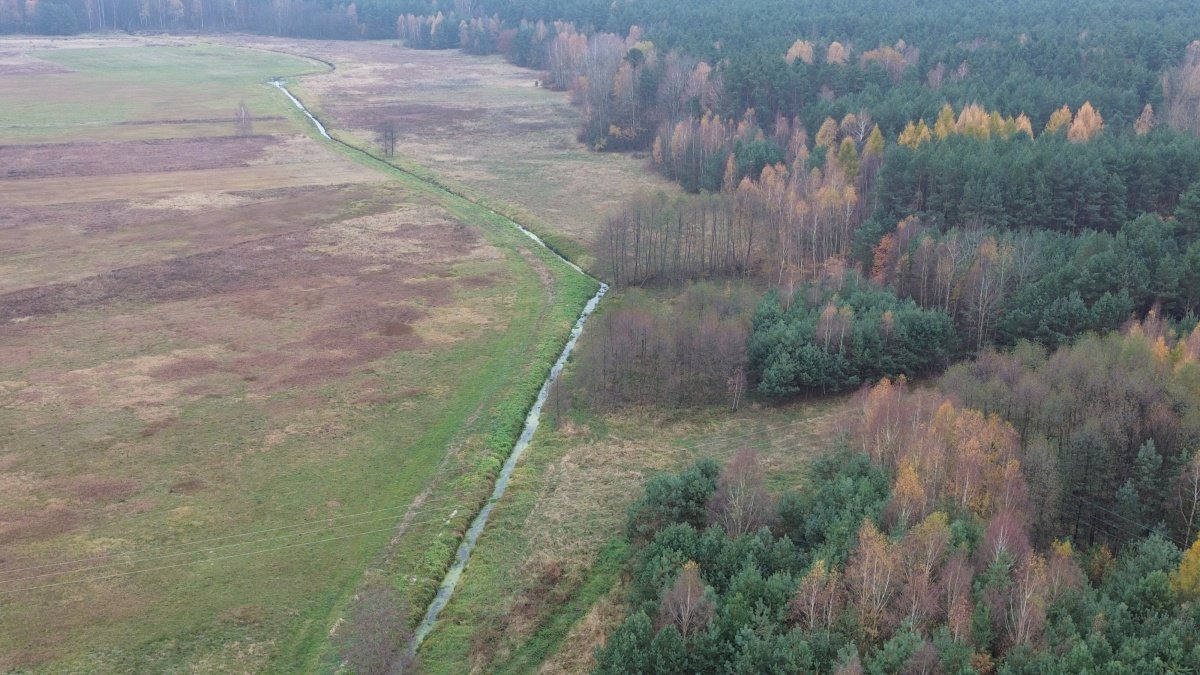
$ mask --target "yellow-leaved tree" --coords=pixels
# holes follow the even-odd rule
[[[956,130],[959,134],[971,136],[981,139],[986,139],[991,135],[990,122],[990,117],[986,110],[979,104],[972,103],[964,107],[960,113],[956,125]]]
[[[1181,599],[1190,600],[1200,598],[1200,539],[1199,537],[1184,555],[1178,568],[1171,578],[1171,584],[1174,591]]]
[[[934,133],[939,140],[944,140],[956,132],[956,123],[955,114],[952,106],[947,102],[940,111],[934,126]]]
[[[1026,133],[1031,140],[1034,136],[1031,120],[1025,113],[1021,113],[1014,121],[1015,129],[1015,133]]]
[[[859,169],[859,159],[855,142],[852,138],[848,137],[843,139],[835,159],[845,174],[848,181],[852,183],[856,180]]]
[[[1044,133],[1055,133],[1070,126],[1072,119],[1072,113],[1069,107],[1065,105],[1063,107],[1055,111],[1050,117],[1044,129]]]
[[[831,117],[827,117],[817,132],[815,139],[815,146],[822,147],[833,148],[836,143],[839,132],[839,124]]]
[[[910,121],[900,135],[897,142],[902,145],[914,149],[918,148],[922,144],[932,140],[932,134],[929,128],[923,119],[915,124]]]
[[[1098,134],[1104,127],[1103,119],[1089,102],[1085,102],[1078,111],[1068,131],[1068,140],[1075,143],[1081,143],[1086,142]]]
[[[1135,133],[1140,136],[1148,134],[1153,130],[1156,125],[1156,120],[1153,108],[1151,104],[1147,103],[1144,107],[1142,112],[1135,121],[1134,126]]]

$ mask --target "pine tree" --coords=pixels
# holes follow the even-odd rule
[[[667,674],[681,674],[686,672],[688,657],[687,647],[682,637],[674,625],[668,625],[658,633],[652,641],[649,648],[648,662],[651,667],[651,672]]]
[[[648,648],[653,632],[651,621],[644,612],[639,611],[630,617],[614,632],[605,645],[596,651],[596,665],[594,673],[616,675],[634,672],[652,672],[652,665]]]
[[[864,147],[863,156],[864,159],[870,158],[881,159],[885,150],[886,145],[885,140],[877,123],[873,128]],[[1197,206],[1200,207],[1200,191],[1198,191],[1197,198]]]
[[[1181,197],[1175,215],[1177,222],[1176,238],[1186,241],[1195,239],[1200,236],[1200,181],[1190,187]]]

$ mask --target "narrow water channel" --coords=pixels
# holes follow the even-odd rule
[[[540,423],[541,412],[552,388],[572,353],[585,324],[608,290],[608,286],[601,282],[597,292],[586,305],[575,323],[568,340],[539,391],[536,399],[526,418],[522,431],[503,466],[496,481],[490,498],[472,522],[456,552],[454,561],[438,588],[437,592],[415,633],[410,650],[415,651],[433,628],[441,612],[449,602],[496,504],[504,494],[517,463],[529,445]],[[366,152],[331,137],[324,126],[279,79],[271,83],[283,92],[308,118],[323,137],[369,156]],[[580,274],[586,274],[581,268],[552,249],[538,236],[514,221],[507,219],[519,230]]]
[[[301,101],[292,94],[280,80],[277,79],[270,82],[277,88],[285,94],[295,105],[313,124],[322,137],[329,140],[333,140],[322,123],[305,107]]]
[[[448,603],[495,505],[505,492],[512,474],[518,461],[528,446],[539,425],[541,413],[552,386],[559,376],[572,352],[586,322],[608,289],[607,285],[601,284],[597,293],[589,301],[573,327],[570,337],[540,390],[533,406],[527,416],[522,432],[502,468],[489,500],[473,521],[457,551],[454,562],[439,586],[438,590],[414,636],[413,650],[418,646],[433,628],[440,612]]]

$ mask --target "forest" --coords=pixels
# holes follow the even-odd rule
[[[808,482],[772,492],[756,452],[746,447],[722,465],[710,460],[651,478],[626,523],[630,583],[626,619],[596,654],[596,672],[769,672],[906,673],[1184,672],[1200,659],[1194,633],[1200,620],[1200,407],[1200,46],[1195,5],[1066,1],[1042,6],[915,3],[884,14],[875,3],[698,3],[682,5],[498,3],[467,19],[459,9],[401,15],[398,35],[410,46],[494,53],[544,73],[544,85],[568,92],[581,114],[578,139],[596,151],[633,151],[686,194],[635,194],[609,219],[595,243],[602,271],[624,294],[593,329],[601,347],[578,362],[577,404],[599,411],[644,406],[679,410],[859,392],[846,413],[845,433],[812,468]]]
[[[626,535],[632,546],[630,613],[598,655],[597,672],[770,672],[905,673],[1186,672],[1200,657],[1194,636],[1200,611],[1200,542],[1192,545],[1200,496],[1200,417],[1195,413],[1200,391],[1200,330],[1180,339],[1164,334],[1162,320],[1154,316],[1123,333],[1089,337],[1051,353],[1027,343],[1012,353],[991,352],[952,368],[929,389],[886,379],[861,390],[847,414],[848,437],[814,465],[810,483],[773,498],[754,450],[743,448],[723,466],[704,459],[681,473],[655,476],[629,512]]]

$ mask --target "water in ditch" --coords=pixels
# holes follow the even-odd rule
[[[579,316],[563,349],[539,391],[534,404],[527,416],[521,433],[508,458],[503,465],[488,501],[472,522],[457,550],[453,563],[439,586],[436,594],[416,631],[409,650],[414,651],[432,630],[440,614],[451,598],[479,539],[497,502],[504,494],[516,465],[531,441],[539,425],[541,413],[553,385],[557,380],[572,352],[587,320],[608,290],[607,284],[600,283],[598,291],[588,302]],[[330,136],[322,123],[286,87],[279,79],[271,83],[284,93],[311,122],[324,138],[338,142]],[[581,268],[546,245],[540,237],[510,219],[516,228],[579,273],[586,274]]]
[[[458,549],[453,563],[442,582],[414,636],[413,649],[418,646],[433,628],[439,614],[449,601],[495,505],[505,492],[512,474],[519,459],[528,446],[539,425],[541,412],[551,390],[572,352],[585,323],[609,288],[602,283],[597,293],[588,302],[573,328],[569,339],[542,386],[534,404],[527,416],[522,432],[502,468],[489,500],[473,521]]]

